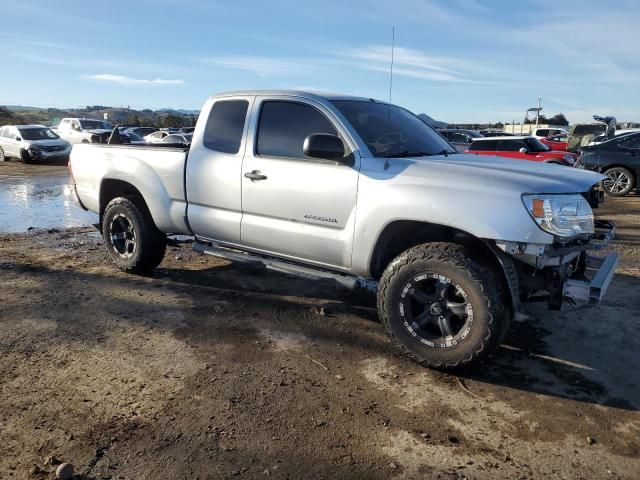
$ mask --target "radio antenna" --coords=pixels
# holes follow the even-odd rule
[[[395,26],[393,26],[392,29],[391,57],[390,66],[389,89],[388,109],[387,128],[387,146],[390,145],[390,128],[391,106],[392,97],[393,77],[394,56],[395,40]],[[384,168],[385,170],[389,168],[389,163],[388,158],[385,161]]]

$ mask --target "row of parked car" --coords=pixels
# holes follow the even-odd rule
[[[576,131],[575,125],[571,132],[557,128],[535,128],[529,136],[518,136],[499,131],[479,131],[463,129],[438,129],[439,133],[461,153],[496,156],[595,170],[608,176],[601,184],[606,193],[612,196],[624,196],[637,189],[640,176],[640,129],[631,129],[606,132],[605,124],[605,133],[597,135],[591,130],[589,141],[579,147],[578,152],[570,151],[570,135]],[[52,160],[68,158],[73,144],[88,143],[148,144],[161,143],[187,147],[191,144],[194,127],[156,129],[152,127],[113,127],[109,122],[83,118],[65,118],[54,128],[37,125],[5,126],[0,128],[0,161],[14,157],[26,162]],[[597,134],[603,129],[598,126]]]
[[[49,127],[41,125],[21,125],[0,127],[0,161],[13,158],[19,159],[26,163],[41,161],[53,161],[68,158],[74,144],[89,143],[108,143],[114,132],[114,127],[108,122],[94,119],[80,118],[63,118],[56,127]],[[136,144],[153,143],[168,143],[188,146],[190,144],[194,127],[172,128],[159,129],[152,127],[118,127],[117,131],[120,138],[120,143]]]
[[[464,129],[440,129],[439,132],[461,153],[499,156],[589,169],[602,173],[608,177],[602,182],[603,191],[612,196],[624,196],[637,189],[640,176],[640,128],[624,129],[607,132],[606,123],[575,125],[570,131],[550,128],[536,129],[529,136],[517,136],[503,132],[489,131],[479,131]],[[581,140],[572,142],[572,136],[579,136]],[[580,145],[576,150],[571,145]]]

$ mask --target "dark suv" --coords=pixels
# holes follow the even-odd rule
[[[605,174],[607,178],[602,181],[602,187],[608,195],[617,197],[626,195],[637,188],[640,171],[640,133],[632,133],[617,137],[599,144],[582,147],[582,153],[576,166]]]
[[[475,138],[483,138],[483,135],[474,130],[460,129],[440,129],[436,130],[455,147],[458,152],[463,152],[467,150]]]

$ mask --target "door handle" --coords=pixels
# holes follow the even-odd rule
[[[243,177],[248,178],[253,181],[257,181],[266,180],[267,176],[266,175],[262,175],[259,170],[253,170],[253,171],[245,173]]]

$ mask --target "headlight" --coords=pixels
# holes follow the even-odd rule
[[[574,165],[575,161],[575,158],[571,155],[565,155],[564,158],[567,163],[571,165]]]
[[[27,150],[30,151],[40,151],[41,149],[37,145],[29,144],[26,147]]]
[[[530,215],[540,228],[549,233],[559,237],[568,238],[584,234],[594,234],[594,222],[592,210],[586,199],[582,196],[577,194],[568,195],[523,195],[522,200]]]

